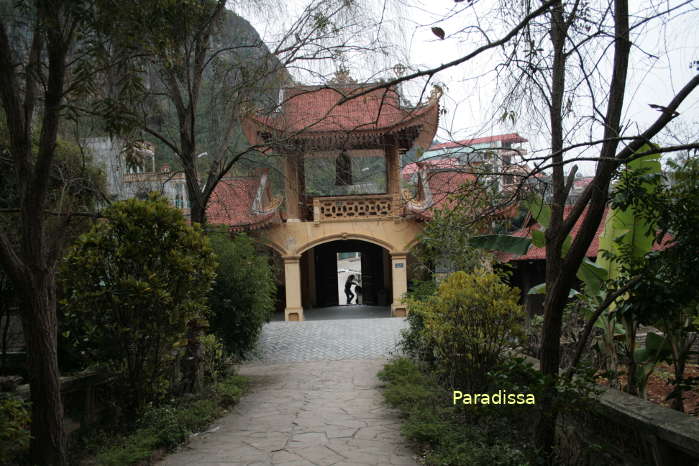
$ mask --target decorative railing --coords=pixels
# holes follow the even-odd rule
[[[400,195],[386,194],[388,195],[365,195],[334,197],[317,197],[313,199],[313,219],[315,223],[330,221],[348,221],[360,219],[379,219],[394,218],[400,216]]]

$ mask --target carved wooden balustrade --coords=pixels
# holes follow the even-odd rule
[[[401,215],[400,195],[385,194],[381,195],[365,195],[330,197],[317,197],[313,198],[313,221],[317,223],[329,221],[349,221],[361,219],[381,219],[394,218]]]

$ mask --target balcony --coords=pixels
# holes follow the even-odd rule
[[[384,194],[379,195],[364,195],[333,197],[314,197],[312,203],[313,219],[314,223],[327,222],[386,219],[390,219],[400,216],[401,212],[401,208],[400,195]]]

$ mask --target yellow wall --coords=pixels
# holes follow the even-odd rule
[[[299,256],[307,250],[319,244],[337,240],[352,239],[368,241],[379,245],[387,249],[390,254],[401,253],[406,253],[413,245],[422,228],[420,223],[404,218],[397,219],[367,220],[324,222],[316,224],[312,222],[288,222],[274,225],[257,233],[261,241],[273,248],[283,256]]]
[[[306,302],[309,301],[310,290],[301,290],[301,275],[309,272],[307,266],[302,268],[301,255],[308,250],[320,244],[338,240],[363,240],[382,246],[387,250],[390,257],[393,297],[391,308],[394,315],[401,316],[407,314],[401,298],[407,289],[407,267],[406,254],[414,244],[422,228],[421,223],[405,218],[392,219],[340,221],[315,223],[311,222],[292,221],[274,225],[267,229],[255,233],[259,240],[276,250],[282,256],[285,265],[286,307],[285,314],[286,320],[303,320],[302,296],[306,295]]]

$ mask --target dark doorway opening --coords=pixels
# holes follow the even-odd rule
[[[388,306],[392,295],[391,288],[391,278],[390,257],[387,250],[375,244],[358,240],[339,240],[319,245],[304,253],[301,258],[302,278],[302,301],[305,309],[321,307],[346,305],[345,280],[349,273],[341,273],[342,267],[338,267],[338,257],[349,257],[349,253],[354,253],[359,260],[357,265],[360,271],[361,304],[372,306]]]

